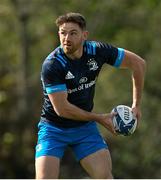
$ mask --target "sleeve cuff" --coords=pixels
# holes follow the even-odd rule
[[[125,51],[123,50],[125,49],[119,48],[118,49],[118,55],[114,65],[115,67],[119,67],[121,64],[124,58]]]
[[[61,91],[66,91],[67,89],[66,85],[65,84],[62,84],[58,85],[50,86],[46,87],[46,91],[48,95],[49,94]]]

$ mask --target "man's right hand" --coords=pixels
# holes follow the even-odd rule
[[[113,112],[112,113],[104,114],[102,114],[102,117],[100,121],[99,122],[99,123],[109,130],[112,134],[117,135],[116,130],[115,132],[114,126],[112,121],[113,117],[118,113]]]

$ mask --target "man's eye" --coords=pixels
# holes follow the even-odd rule
[[[71,35],[77,35],[77,33],[76,32],[72,32]]]

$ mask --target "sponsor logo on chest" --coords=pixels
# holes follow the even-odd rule
[[[86,77],[82,77],[79,81],[80,84],[87,82],[88,78]]]

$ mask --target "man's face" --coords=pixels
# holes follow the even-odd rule
[[[84,31],[79,27],[80,26],[74,23],[65,23],[63,24],[59,27],[59,35],[61,46],[62,46],[65,53],[70,55],[71,54],[75,53],[76,51],[80,49],[83,44],[84,40],[88,39],[87,38],[88,32],[86,31]]]

